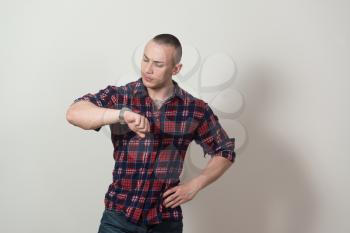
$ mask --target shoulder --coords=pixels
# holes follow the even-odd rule
[[[132,90],[133,90],[136,85],[136,83],[137,82],[133,82],[135,81],[120,85],[108,85],[106,89],[111,91],[112,92],[117,94],[121,94],[125,95],[126,94],[130,94]]]
[[[184,102],[185,102],[185,105],[187,105],[191,107],[193,107],[197,114],[201,117],[209,110],[211,110],[211,109],[208,103],[204,100],[198,97],[193,96],[192,94],[185,90],[181,88],[181,90]]]

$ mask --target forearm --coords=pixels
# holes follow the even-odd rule
[[[219,178],[232,164],[232,162],[225,158],[220,156],[213,156],[209,161],[207,165],[200,175],[194,178],[193,180],[196,185],[198,190],[200,190],[204,188]]]
[[[119,111],[120,110],[114,109],[102,108],[97,106],[90,102],[86,101],[80,101],[71,105],[67,111],[66,116],[67,121],[72,124],[86,130],[91,129],[95,129],[102,126],[116,123],[120,120],[118,119]]]

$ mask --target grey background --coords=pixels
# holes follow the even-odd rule
[[[88,92],[95,92],[114,82],[132,67],[132,53],[137,45],[159,33],[168,32],[177,35],[182,42],[194,45],[203,58],[218,52],[225,52],[233,57],[239,70],[234,88],[242,93],[245,100],[244,109],[238,120],[246,127],[248,137],[245,149],[240,151],[235,164],[222,178],[199,193],[195,199],[183,205],[184,215],[184,232],[284,233],[306,232],[311,233],[350,232],[349,175],[349,106],[350,2],[338,0],[300,1],[271,0],[227,1],[73,1],[69,0],[53,1],[0,1],[0,99],[1,103],[0,196],[0,232],[12,233],[27,232],[43,233],[80,232],[96,232],[103,209],[103,196],[111,180],[113,164],[111,143],[103,134],[81,130],[68,124],[65,119],[65,112],[74,99]]]

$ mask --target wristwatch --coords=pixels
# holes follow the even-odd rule
[[[123,107],[119,112],[119,116],[118,116],[120,124],[126,124],[125,122],[124,115],[125,111],[130,111],[132,110],[126,107]]]

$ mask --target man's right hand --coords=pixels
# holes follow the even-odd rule
[[[150,125],[148,120],[146,117],[134,112],[130,111],[125,111],[124,114],[124,120],[127,124],[129,128],[143,138],[145,137],[146,133],[150,132]]]

